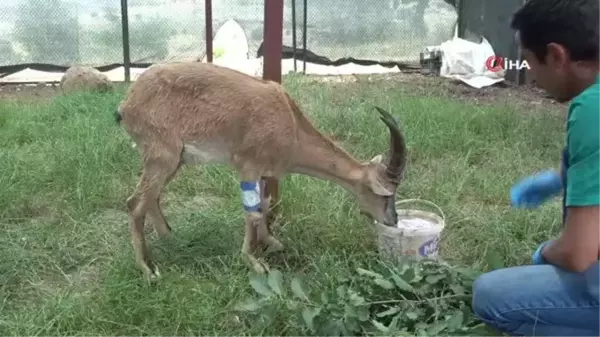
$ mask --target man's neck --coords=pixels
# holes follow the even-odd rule
[[[576,65],[573,70],[573,76],[570,85],[572,89],[571,93],[571,97],[574,98],[579,95],[588,88],[594,84],[598,82],[599,70],[598,64],[597,62],[593,64],[588,64]]]

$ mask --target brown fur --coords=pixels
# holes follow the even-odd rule
[[[113,84],[107,76],[96,69],[92,67],[84,66],[72,66],[66,71],[61,79],[61,89],[66,93],[84,90],[90,90],[102,92],[108,91],[113,88]]]
[[[230,165],[238,172],[240,181],[258,181],[263,177],[279,178],[288,173],[299,173],[336,182],[357,196],[363,211],[380,222],[395,223],[395,210],[390,210],[389,198],[394,195],[398,182],[386,176],[386,167],[378,156],[366,163],[359,162],[316,129],[286,92],[280,84],[255,78],[231,69],[210,64],[192,62],[154,65],[146,70],[132,86],[119,108],[122,123],[141,151],[144,169],[136,190],[127,202],[131,221],[133,244],[138,264],[149,277],[158,276],[158,271],[150,260],[142,231],[146,213],[153,219],[157,233],[167,235],[170,229],[159,207],[159,198],[161,191],[182,164],[205,164],[220,163]],[[254,257],[259,242],[277,251],[284,247],[273,237],[265,219],[269,209],[269,200],[262,200],[262,213],[246,212],[246,234],[242,251],[244,256],[257,271],[265,271],[268,267]]]

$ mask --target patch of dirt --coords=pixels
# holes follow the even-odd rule
[[[111,209],[107,209],[105,210],[99,214],[98,219],[99,219],[104,223],[119,224],[128,221],[128,217],[126,212],[121,210]]]
[[[98,286],[98,280],[100,276],[100,270],[98,266],[94,264],[94,260],[86,264],[68,271],[62,270],[58,266],[54,266],[51,273],[39,274],[25,280],[21,283],[18,293],[14,293],[10,294],[14,307],[21,306],[42,305],[47,298],[53,296],[66,296],[89,297]]]
[[[100,269],[92,262],[89,263],[73,270],[69,272],[61,273],[61,275],[56,275],[54,281],[55,284],[51,284],[54,282],[48,282],[55,288],[66,287],[70,288],[73,292],[79,296],[85,296],[90,294],[99,278],[100,274]]]
[[[526,112],[528,108],[542,108],[560,111],[564,111],[568,103],[559,103],[552,99],[542,90],[533,85],[524,85],[518,86],[507,83],[499,83],[495,85],[479,89],[473,88],[459,81],[440,77],[423,75],[417,72],[397,73],[362,75],[353,75],[335,76],[334,80],[326,80],[325,76],[315,77],[314,82],[328,82],[335,86],[343,87],[345,92],[352,90],[359,92],[366,84],[375,85],[384,90],[391,90],[412,96],[430,97],[435,96],[452,98],[476,104],[490,104],[508,102],[522,106]]]
[[[162,195],[161,200],[161,207],[166,217],[168,213],[192,213],[210,208],[212,208],[215,204],[219,205],[226,201],[224,198],[208,194],[192,196],[185,196],[172,192],[167,192]],[[105,209],[98,215],[97,219],[102,223],[120,225],[129,221],[128,216],[125,210],[109,209]]]
[[[187,197],[175,194],[176,193],[165,193],[161,199],[161,206],[165,215],[179,213],[192,213],[211,208],[216,204],[222,204],[225,200],[224,198],[212,195],[199,195]]]
[[[193,213],[211,208],[216,204],[222,204],[225,200],[224,198],[208,194],[209,195],[184,196],[171,192],[162,195],[161,202],[161,207],[164,214],[168,221],[172,220],[173,216]],[[129,219],[126,210],[109,209],[105,209],[95,218],[95,222],[100,223],[106,228],[107,242],[114,238],[123,235],[124,231],[129,231],[128,227]],[[151,222],[147,220],[144,232],[150,235],[155,235],[154,229]]]
[[[49,98],[54,96],[60,94],[60,89],[59,84],[53,84],[39,83],[37,84],[18,85],[14,84],[0,84],[0,99],[13,99],[17,100],[30,99],[40,99]]]
[[[359,75],[349,74],[351,75],[307,75],[308,83],[352,83],[356,82],[360,80]],[[361,75],[364,76],[366,75]]]

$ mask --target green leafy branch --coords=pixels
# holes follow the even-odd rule
[[[265,319],[267,324],[284,321],[287,329],[298,335],[340,336],[347,335],[378,336],[421,336],[491,334],[472,314],[470,305],[472,282],[479,273],[463,268],[452,268],[448,265],[427,261],[409,261],[398,266],[392,266],[380,263],[372,268],[356,268],[349,277],[338,279],[336,285],[327,289],[310,291],[301,279],[297,277],[286,279],[280,270],[271,270],[268,275],[255,274],[250,276],[250,284],[256,295],[236,304],[235,309]]]

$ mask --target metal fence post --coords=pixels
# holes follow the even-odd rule
[[[464,33],[464,14],[462,10],[463,2],[463,0],[457,0],[455,8],[457,12],[457,22],[455,32],[457,37],[461,38]]]
[[[129,33],[128,10],[128,0],[121,0],[121,14],[122,18],[121,22],[122,26],[122,34],[123,54],[124,76],[126,83],[129,83],[131,79],[130,72],[131,63],[130,56],[130,46]]]
[[[281,83],[281,68],[283,29],[283,0],[265,0],[264,10],[265,14],[264,21],[264,34],[263,32],[264,48],[263,78],[273,81]]]
[[[294,72],[297,72],[297,43],[296,38],[297,40],[296,29],[296,2],[295,0],[291,0],[292,12],[292,34],[293,56],[293,66]]]
[[[212,26],[212,0],[205,0],[205,24],[206,54],[206,58],[208,63],[213,63],[213,42],[212,37],[213,39]]]
[[[307,51],[306,53],[307,47],[307,0],[303,0],[303,74],[306,74],[306,59]]]

